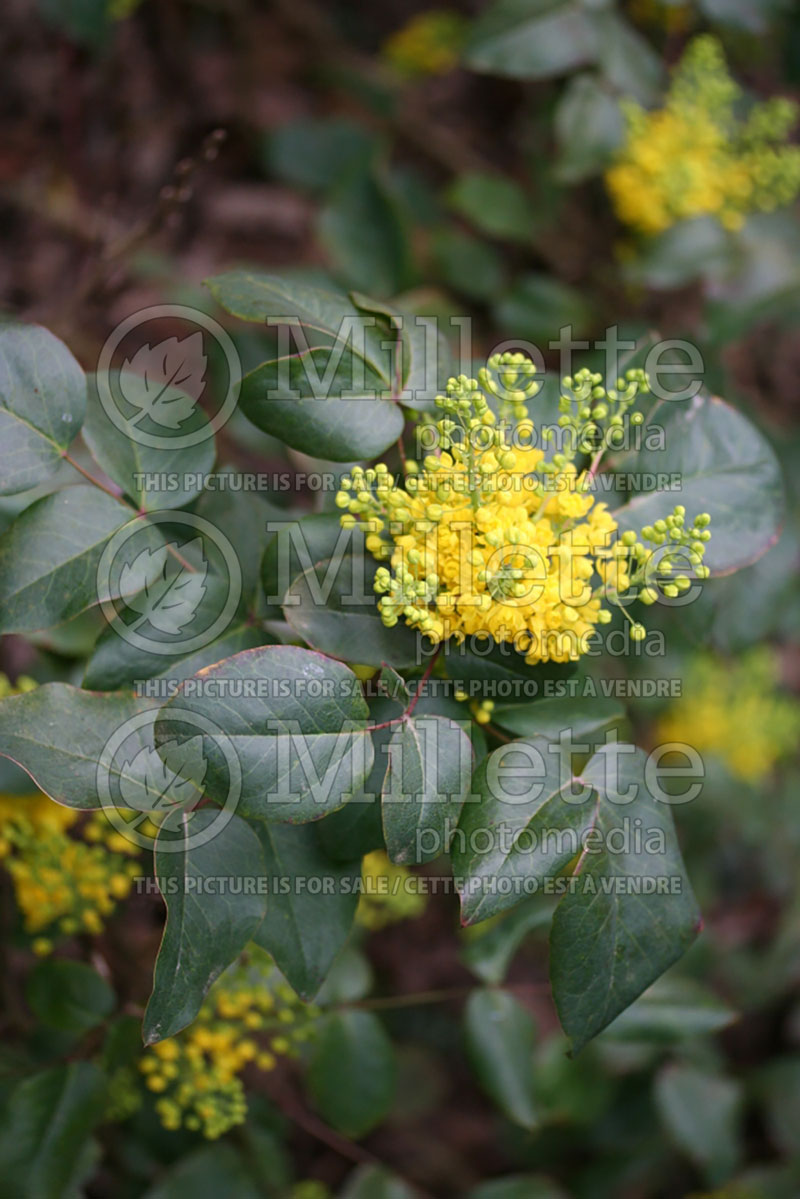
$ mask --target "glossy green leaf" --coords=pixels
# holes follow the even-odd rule
[[[403,291],[412,281],[412,266],[409,245],[400,208],[391,188],[391,183],[375,170],[357,169],[344,176],[336,185],[318,219],[318,235],[336,272],[350,287],[388,297]]]
[[[287,122],[270,133],[266,148],[266,161],[269,169],[281,179],[300,187],[315,191],[329,189],[344,175],[365,166],[375,152],[374,140],[364,126],[346,118],[332,117],[323,119],[303,118]]]
[[[476,71],[519,79],[542,79],[555,76],[594,60],[598,47],[598,35],[592,15],[583,5],[572,0],[500,0],[484,11],[473,24],[465,55],[466,65]]]
[[[363,1136],[383,1120],[390,1110],[395,1095],[396,1065],[394,1049],[379,1019],[371,1011],[345,1010],[328,1016],[320,1026],[313,1045],[308,1072],[308,1087],[315,1106],[324,1119],[345,1135],[354,1138]]]
[[[558,177],[563,182],[574,183],[600,171],[606,166],[612,153],[623,139],[624,128],[620,105],[615,96],[592,73],[574,76],[566,86],[555,112],[555,130],[559,153],[556,169]]]
[[[229,798],[231,776],[226,749],[235,752],[241,772],[241,795],[237,805],[239,814],[257,819],[302,823],[317,819],[345,804],[360,787],[372,766],[372,745],[366,726],[368,712],[357,678],[344,664],[295,646],[268,646],[245,651],[202,671],[200,675],[186,681],[173,700],[160,710],[156,726],[156,743],[163,746],[187,737],[186,728],[193,714],[214,724],[219,734],[201,732],[204,757],[208,765],[204,786],[207,794],[223,803]]]
[[[476,172],[471,172],[458,177],[449,189],[447,197],[450,206],[482,232],[490,236],[518,241],[529,241],[532,223],[531,204],[520,185],[505,176]]]
[[[24,694],[0,701],[0,753],[16,762],[33,778],[40,789],[59,803],[83,810],[101,807],[98,791],[98,765],[108,739],[130,719],[150,709],[152,720],[133,734],[138,749],[152,748],[152,723],[156,711],[152,701],[135,699],[132,694],[104,694],[85,691],[66,684],[50,683]],[[134,750],[130,750],[110,763],[111,775],[117,786],[124,775],[126,788],[141,786],[141,778],[133,769]]]
[[[98,586],[97,570],[104,547],[114,532],[136,519],[130,510],[90,485],[78,485],[42,498],[25,510],[0,537],[0,628],[4,632],[26,632],[40,630],[68,620],[104,599],[134,594],[142,588],[148,576],[147,569],[135,570],[111,588]],[[158,529],[150,528],[137,543],[143,549],[154,549],[164,544]]]
[[[774,451],[762,434],[744,415],[721,400],[701,393],[691,400],[662,402],[652,410],[644,429],[645,438],[651,425],[663,428],[663,449],[646,449],[646,441],[632,464],[625,467],[635,473],[678,473],[681,478],[681,489],[666,496],[655,492],[639,494],[615,512],[621,530],[637,530],[666,515],[677,502],[685,506],[688,519],[704,511],[712,515],[711,534],[704,560],[714,574],[727,574],[757,560],[778,538],[784,503],[780,468]]]
[[[388,323],[373,317],[364,322],[364,313],[344,294],[326,291],[288,278],[246,271],[233,271],[206,280],[207,286],[218,303],[230,313],[244,320],[274,325],[299,323],[303,327],[317,331],[334,343],[352,328],[363,329],[363,356],[366,363],[389,384],[393,378],[393,345],[385,345]],[[361,345],[360,336],[355,336],[350,347],[355,354]]]
[[[388,764],[382,791],[382,819],[387,850],[394,863],[420,863],[429,861],[448,851],[450,836],[456,825],[469,787],[472,770],[472,751],[469,737],[457,723],[444,717],[425,715],[404,717],[393,733],[387,747]]]
[[[99,690],[112,690],[125,688],[158,675],[173,679],[182,679],[204,666],[218,662],[244,650],[264,644],[267,636],[250,623],[242,622],[235,625],[197,654],[188,655],[180,651],[177,655],[149,653],[122,638],[114,626],[108,626],[97,642],[86,666],[83,682],[84,687]],[[203,662],[196,662],[202,653]],[[165,652],[169,648],[165,638]],[[196,663],[187,670],[187,664]]]
[[[285,618],[297,634],[312,647],[334,657],[357,660],[359,664],[381,667],[384,662],[398,669],[418,664],[421,652],[421,639],[403,623],[388,629],[380,619],[373,583],[378,564],[373,558],[354,555],[322,562],[295,578],[284,599]]]
[[[497,325],[504,329],[507,336],[518,336],[544,347],[556,335],[561,327],[569,325],[573,327],[573,333],[578,336],[587,329],[591,319],[591,309],[586,293],[546,274],[529,272],[519,276],[495,307],[494,314]]]
[[[471,927],[467,931],[461,955],[462,960],[474,974],[487,984],[499,984],[503,982],[516,952],[528,934],[533,930],[547,928],[551,922],[555,901],[551,897],[536,895],[526,900],[485,927],[480,925]]]
[[[94,378],[90,376],[88,404],[82,431],[82,437],[93,458],[101,469],[142,512],[183,507],[202,492],[205,477],[213,468],[215,457],[214,435],[211,431],[206,439],[186,448],[152,448],[141,444],[123,432],[110,420],[99,398]],[[192,428],[207,427],[209,422],[202,410],[198,407],[192,421]],[[182,425],[182,435],[190,431],[187,425]]]
[[[598,64],[601,71],[610,84],[623,96],[632,97],[644,105],[655,105],[664,83],[665,71],[661,60],[648,41],[627,21],[614,10],[599,12],[596,19],[598,34]]]
[[[74,1192],[72,1188],[82,1177],[89,1137],[104,1115],[106,1080],[99,1067],[84,1061],[54,1067],[26,1078],[14,1088],[0,1112],[0,1173],[6,1194],[41,1199],[61,1199]]]
[[[390,393],[389,384],[361,357],[342,345],[332,348],[319,347],[263,363],[243,378],[240,408],[252,423],[298,450],[334,461],[349,461],[372,458],[387,449],[401,434],[404,422],[401,408],[390,398],[380,398]]]
[[[47,1027],[79,1035],[100,1024],[113,1010],[115,1003],[114,991],[109,984],[94,968],[79,961],[51,957],[39,962],[27,978],[26,999],[37,1020]]]
[[[666,977],[656,981],[639,999],[619,1015],[606,1030],[605,1037],[631,1041],[642,1041],[650,1044],[675,1042],[717,1032],[737,1020],[737,1014],[710,991],[691,979]]]
[[[468,1053],[481,1084],[494,1103],[509,1119],[527,1129],[535,1129],[539,1120],[534,1089],[533,1056],[535,1037],[535,1025],[531,1015],[510,992],[492,988],[475,990],[470,996],[465,1009],[465,1024]]]
[[[5,322],[0,325],[0,496],[22,492],[48,480],[60,462],[63,454],[80,429],[86,408],[86,378],[80,366],[66,346],[52,334],[40,326]]]
[[[360,862],[342,864],[331,861],[323,852],[314,826],[291,826],[260,822],[253,826],[261,843],[269,886],[267,914],[253,939],[270,954],[295,991],[308,1001],[314,998],[350,932],[358,900],[357,881],[360,877]]]
[[[207,1145],[180,1156],[144,1194],[143,1199],[218,1199],[222,1196],[234,1196],[238,1199],[263,1199],[264,1191],[248,1168],[242,1156],[230,1142]]]
[[[446,226],[435,231],[431,243],[431,251],[434,267],[447,287],[471,298],[482,301],[495,298],[502,293],[506,285],[506,270],[502,257],[495,247],[477,237],[456,228]]]
[[[659,1113],[668,1133],[678,1147],[699,1167],[710,1184],[719,1184],[732,1175],[740,1159],[739,1119],[743,1095],[739,1082],[687,1065],[674,1064],[664,1067],[655,1080],[655,1098]]]
[[[265,891],[256,884],[265,876],[264,858],[258,837],[245,821],[234,815],[222,826],[214,828],[220,814],[211,807],[186,814],[176,828],[170,823],[161,827],[156,844],[155,871],[167,908],[167,920],[155,968],[153,990],[144,1016],[143,1035],[147,1045],[175,1035],[195,1018],[210,986],[255,935],[264,917],[266,902]],[[203,832],[214,829],[207,842],[198,842]]]
[[[598,696],[594,698],[569,697],[546,699],[526,704],[496,704],[492,712],[492,722],[520,737],[540,736],[550,741],[557,741],[562,733],[568,733],[575,742],[593,742],[583,751],[588,754],[602,739],[601,734],[624,718],[624,708],[617,701]]]
[[[454,874],[462,880],[461,897],[462,921],[475,924],[515,905],[542,879],[560,874],[579,850],[582,836],[592,825],[593,805],[564,802],[572,782],[558,746],[539,737],[514,742],[492,753],[476,769],[470,790],[479,800],[466,802],[452,850]],[[560,836],[542,836],[554,828],[558,828]]]
[[[587,842],[575,871],[577,885],[565,894],[554,914],[550,942],[550,973],[554,999],[562,1026],[576,1052],[602,1030],[684,953],[699,931],[701,920],[680,854],[669,804],[655,800],[647,788],[644,751],[617,753],[611,745],[592,757],[580,777],[593,790],[592,811],[592,846]],[[632,821],[641,819],[644,835],[637,842]],[[631,789],[634,793],[630,802],[619,800]]]

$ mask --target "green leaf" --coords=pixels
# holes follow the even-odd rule
[[[596,19],[599,36],[598,65],[603,74],[612,86],[625,96],[631,96],[644,105],[654,105],[658,99],[664,82],[665,71],[661,59],[644,37],[634,29],[632,25],[613,11],[598,12]]]
[[[393,345],[385,345],[389,323],[372,318],[364,325],[364,313],[348,297],[277,276],[243,271],[233,271],[205,281],[216,301],[231,314],[245,320],[273,325],[296,323],[323,334],[334,344],[340,337],[345,345],[347,329],[355,328],[364,332],[363,358],[368,365],[390,385],[393,378]],[[354,353],[359,352],[361,341],[354,340],[351,347]]]
[[[736,409],[717,398],[701,394],[691,400],[663,402],[656,406],[645,423],[643,447],[626,469],[634,473],[675,473],[681,475],[681,491],[667,496],[657,492],[638,494],[614,513],[621,531],[640,529],[665,515],[673,505],[673,498],[685,506],[688,518],[707,511],[712,516],[711,535],[704,560],[714,574],[726,574],[754,562],[777,540],[784,506],[780,467],[772,447],[754,425]],[[663,429],[663,449],[646,449],[647,430],[658,425]]]
[[[606,1037],[630,1041],[643,1041],[649,1043],[670,1043],[714,1033],[727,1026],[737,1019],[737,1013],[725,1005],[712,993],[692,980],[678,977],[659,979],[634,1003],[617,1017],[604,1033]]]
[[[218,662],[244,650],[262,645],[269,638],[250,623],[244,622],[236,625],[197,654],[187,655],[180,652],[176,655],[149,653],[123,639],[114,626],[108,626],[97,642],[87,664],[83,680],[83,687],[99,690],[111,690],[122,689],[159,675],[179,681],[205,666]],[[202,603],[197,612],[202,612]]]
[[[81,962],[67,959],[53,958],[38,962],[27,979],[26,999],[35,1016],[45,1026],[73,1034],[80,1035],[102,1023],[115,1007],[115,996],[111,987],[95,969]]]
[[[562,326],[572,325],[575,336],[586,330],[591,318],[590,304],[585,293],[550,276],[539,273],[530,272],[520,276],[494,309],[495,322],[506,331],[507,335],[522,337],[544,346]]]
[[[672,1140],[700,1168],[710,1185],[720,1184],[732,1174],[740,1161],[739,1119],[742,1102],[742,1091],[739,1082],[687,1065],[664,1066],[655,1080],[655,1097],[660,1116]]]
[[[375,142],[363,125],[344,118],[333,117],[323,119],[303,118],[287,122],[269,134],[266,143],[266,164],[271,171],[281,179],[300,187],[315,191],[329,189],[344,175],[367,165],[374,152]]]
[[[559,75],[594,60],[598,47],[597,29],[592,15],[580,4],[571,0],[500,0],[481,14],[473,24],[465,54],[466,65],[475,71],[519,79],[544,79]]]
[[[626,275],[634,282],[658,289],[669,289],[683,286],[699,277],[715,277],[729,273],[735,262],[735,245],[731,236],[714,217],[707,216],[679,222],[661,234],[647,240],[642,246],[636,259],[626,265]]]
[[[479,765],[473,777],[471,792],[479,800],[466,802],[452,849],[454,874],[463,880],[460,895],[463,922],[473,924],[512,907],[531,890],[525,889],[529,884],[559,874],[579,851],[581,838],[592,824],[593,805],[564,802],[572,781],[558,746],[539,737],[514,742],[492,753]],[[544,838],[542,834],[556,827],[562,835]]]
[[[578,885],[564,896],[554,915],[550,943],[550,970],[553,995],[561,1023],[575,1053],[629,1005],[685,952],[699,931],[701,921],[680,854],[669,805],[655,800],[648,791],[645,773],[646,756],[642,750],[617,755],[611,745],[594,756],[582,772],[581,779],[595,791],[592,812],[593,847],[586,846],[575,871]],[[645,833],[637,843],[632,822],[638,818]],[[632,802],[619,802],[630,787],[636,788]]]
[[[460,645],[452,639],[443,644],[439,661],[446,666],[448,678],[462,684],[471,696],[492,694],[520,701],[535,699],[541,695],[545,686],[551,683],[556,684],[569,678],[576,671],[573,663],[550,663],[530,665],[509,641],[498,643],[489,637],[471,645],[466,641]],[[482,687],[485,682],[496,686],[496,690],[488,692]],[[428,656],[433,652],[427,642],[422,646]]]
[[[388,382],[357,354],[340,344],[332,349],[319,347],[263,363],[243,379],[240,406],[247,418],[260,429],[282,439],[294,449],[334,461],[349,461],[372,458],[389,447],[402,433],[404,422],[401,408],[391,398],[377,398],[387,393]]]
[[[65,345],[43,327],[3,322],[0,326],[0,496],[22,492],[48,480],[81,427],[86,406],[86,378],[80,366]]]
[[[598,696],[594,698],[575,698],[569,697],[546,699],[526,704],[497,704],[492,712],[492,722],[520,737],[540,736],[549,741],[558,741],[561,732],[568,732],[575,741],[582,742],[588,739],[599,740],[601,734],[624,718],[625,710],[617,701]],[[594,745],[583,751],[588,753]]]
[[[319,562],[351,554],[364,555],[364,536],[359,528],[342,529],[338,512],[308,515],[298,520],[275,519],[270,521],[270,536],[265,548],[261,565],[261,581],[269,610],[281,604],[292,582],[305,571],[311,569]]]
[[[509,992],[493,988],[475,990],[470,996],[464,1013],[468,1053],[481,1084],[494,1103],[509,1119],[527,1129],[536,1128],[539,1119],[535,1100],[533,1062],[535,1027],[532,1016]]]
[[[344,665],[316,653],[292,646],[268,646],[245,651],[206,669],[184,683],[175,698],[158,712],[155,743],[162,745],[186,738],[185,726],[193,714],[215,725],[220,735],[202,734],[203,753],[208,765],[204,786],[207,794],[222,803],[229,799],[231,781],[225,743],[234,749],[242,771],[239,814],[263,820],[306,823],[342,806],[361,786],[372,765],[372,745],[366,723],[369,714],[356,676]]]
[[[42,1199],[62,1199],[71,1193],[78,1174],[82,1175],[90,1134],[104,1115],[106,1080],[98,1067],[88,1062],[76,1062],[69,1065],[54,1067],[26,1078],[12,1091],[0,1114],[0,1173],[7,1194]]]
[[[89,377],[89,398],[82,433],[83,439],[96,463],[135,505],[138,511],[153,511],[182,507],[202,493],[205,478],[212,470],[216,453],[213,433],[209,431],[207,439],[187,448],[152,448],[141,444],[121,431],[109,418],[99,398],[95,378]],[[191,428],[209,425],[208,419],[198,406]],[[190,431],[184,426],[182,433]]]
[[[144,1193],[143,1199],[218,1199],[222,1196],[234,1196],[238,1199],[263,1199],[264,1192],[250,1172],[239,1152],[232,1144],[228,1142],[204,1146],[178,1158],[155,1184]]]
[[[506,282],[506,272],[502,257],[495,248],[476,237],[455,228],[444,227],[433,232],[431,251],[434,266],[446,286],[473,299],[484,301],[495,297],[503,292]]]
[[[340,1194],[340,1199],[416,1199],[417,1192],[401,1180],[380,1166],[365,1165],[358,1168],[348,1179],[344,1189]]]
[[[702,12],[712,21],[754,34],[762,34],[768,32],[770,24],[784,14],[788,7],[786,0],[700,0],[699,6]]]
[[[349,173],[337,183],[318,220],[318,235],[337,273],[341,275],[350,287],[388,297],[403,291],[413,282],[410,249],[399,206],[388,182],[376,170],[358,169]]]
[[[432,860],[447,851],[451,834],[455,829],[471,779],[472,751],[469,737],[457,723],[444,717],[422,715],[402,718],[387,745],[388,763],[382,791],[382,818],[387,850],[392,861],[420,863]]]
[[[373,764],[366,780],[350,802],[318,823],[317,832],[326,853],[337,861],[347,861],[385,847],[382,823],[380,797],[388,763],[386,748],[392,735],[392,726],[377,729],[371,733],[373,748]],[[369,701],[370,720],[379,724],[397,717],[398,707],[395,702],[379,699]]]
[[[267,896],[252,884],[265,877],[264,859],[258,837],[248,824],[234,815],[204,843],[189,843],[215,824],[220,813],[207,807],[184,816],[178,828],[162,824],[156,843],[155,871],[167,908],[167,920],[155,968],[153,991],[144,1016],[143,1035],[146,1046],[175,1035],[195,1018],[210,986],[252,939],[264,917]]]
[[[97,570],[104,547],[114,532],[138,518],[127,508],[90,485],[78,485],[42,498],[23,511],[0,537],[0,628],[4,632],[26,632],[37,631],[65,621],[103,600],[132,594],[141,589],[147,578],[146,571],[133,570],[124,581],[121,577],[112,588],[98,586]],[[150,528],[136,544],[143,549],[160,547],[164,543],[157,529]]]
[[[530,241],[532,223],[531,204],[520,185],[507,177],[479,172],[471,172],[459,176],[448,190],[447,198],[451,207],[483,233],[493,237],[525,242]]]
[[[556,173],[559,180],[566,183],[578,182],[602,170],[624,136],[624,127],[619,102],[593,74],[582,74],[572,78],[566,86],[555,112],[555,130],[559,151]]]
[[[24,694],[0,701],[0,753],[18,763],[34,780],[39,788],[57,802],[82,810],[101,807],[98,791],[98,766],[109,738],[130,719],[149,710],[154,721],[156,711],[152,701],[138,700],[131,694],[103,694],[85,691],[66,684],[50,683]],[[128,787],[141,786],[141,778],[131,768],[133,750],[124,754],[127,764],[116,757],[110,765],[111,778],[118,784],[124,774]],[[152,722],[135,733],[138,748],[152,747]]]
[[[385,663],[395,668],[409,667],[418,664],[422,650],[419,637],[406,624],[387,629],[381,620],[373,584],[378,565],[374,559],[353,555],[321,562],[294,579],[284,599],[285,618],[297,634],[315,649],[338,658],[357,659],[359,664],[380,667]]]
[[[499,984],[503,982],[517,949],[531,931],[549,926],[553,914],[554,900],[544,896],[533,896],[496,920],[488,922],[486,926],[479,925],[468,929],[461,955],[463,961],[485,984]]]
[[[321,849],[314,826],[288,826],[260,822],[253,827],[261,842],[267,877],[270,881],[266,916],[253,940],[270,953],[294,990],[308,1001],[315,997],[351,930],[358,898],[356,883],[360,876],[360,862],[345,864],[332,862]]]
[[[330,1015],[320,1025],[312,1048],[308,1072],[308,1088],[315,1106],[324,1119],[339,1131],[352,1138],[361,1138],[386,1117],[394,1100],[397,1068],[393,1046],[380,1020],[371,1012],[359,1010],[345,1010]]]

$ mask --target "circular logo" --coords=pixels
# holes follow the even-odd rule
[[[236,407],[242,379],[241,363],[234,342],[225,329],[207,313],[183,305],[163,304],[146,308],[127,317],[113,330],[102,347],[98,361],[96,379],[101,404],[112,423],[131,440],[149,448],[174,450],[196,445],[212,437],[227,421]],[[207,391],[210,364],[227,375],[222,402],[208,418],[199,403]]]
[[[169,707],[169,733],[156,748],[153,737],[156,713],[152,708],[130,718],[111,735],[100,754],[97,769],[97,792],[103,811],[117,832],[133,845],[162,852],[185,852],[210,842],[227,826],[239,802],[242,781],[240,761],[230,738],[209,719],[189,710]],[[209,786],[220,806],[200,806]],[[199,810],[204,814],[192,827],[191,814]]]
[[[162,656],[193,653],[211,643],[228,628],[237,610],[242,594],[242,569],[237,555],[228,538],[208,520],[192,513],[170,510],[149,513],[146,520],[137,516],[116,531],[105,546],[96,571],[97,594],[104,616],[120,637],[141,652]]]

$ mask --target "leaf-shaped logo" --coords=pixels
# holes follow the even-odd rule
[[[203,738],[199,735],[181,742],[176,740],[165,743],[158,752],[146,745],[136,753],[132,760],[124,762],[119,771],[120,798],[128,808],[139,811],[166,811],[176,808],[187,810],[195,806],[202,797],[202,786],[207,770],[207,762],[203,753]]]
[[[207,365],[202,333],[197,331],[182,339],[172,337],[154,345],[144,344],[131,359],[126,359],[119,377],[119,386],[124,399],[139,411],[129,423],[134,428],[147,416],[159,427],[176,430],[192,415],[203,390]]]
[[[192,620],[205,593],[208,565],[202,551],[202,540],[198,537],[178,550],[178,542],[171,542],[154,550],[143,549],[131,563],[123,566],[120,573],[119,588],[122,595],[136,590],[135,581],[144,581],[143,589],[128,600],[128,606],[140,615],[129,628],[134,631],[147,622],[158,631],[168,635],[179,635]],[[197,565],[194,570],[183,555],[190,559],[196,554]]]

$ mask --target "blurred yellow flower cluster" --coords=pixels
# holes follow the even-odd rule
[[[489,361],[500,382],[485,368],[476,380],[462,376],[449,380],[446,394],[435,401],[445,416],[434,425],[438,454],[426,457],[421,468],[409,462],[403,487],[392,477],[384,463],[365,470],[359,467],[343,478],[335,503],[346,511],[340,520],[345,528],[361,522],[369,552],[392,567],[380,567],[374,580],[383,624],[391,628],[401,619],[436,644],[450,637],[462,642],[467,636],[512,643],[529,663],[572,660],[584,653],[596,625],[610,621],[611,613],[602,607],[602,587],[623,591],[630,585],[627,549],[610,546],[617,524],[604,503],[597,503],[575,463],[562,453],[547,462],[523,403],[539,389],[530,379],[535,365],[522,355],[503,355]],[[609,405],[598,406],[596,392],[611,395],[586,371],[587,379],[565,381],[579,398],[580,421],[590,421],[593,410],[607,417]],[[500,421],[488,405],[484,390],[501,396]],[[630,383],[624,403],[631,402],[639,383]],[[591,585],[595,574],[603,587]]]
[[[362,862],[362,890],[356,914],[356,922],[370,931],[376,931],[391,924],[418,917],[425,909],[427,900],[415,881],[416,877],[407,867],[392,863],[384,851],[378,850],[366,855]]]
[[[710,35],[694,38],[676,69],[663,107],[649,113],[633,102],[626,105],[627,136],[605,180],[619,219],[645,235],[656,235],[680,221],[706,215],[716,216],[727,229],[739,229],[749,213],[771,210],[791,202],[800,190],[800,148],[784,144],[797,116],[797,106],[787,99],[777,98],[755,104],[744,121],[735,112],[741,101],[741,91],[729,74],[720,44]]]
[[[732,775],[748,783],[756,783],[767,777],[779,760],[794,750],[800,736],[800,702],[779,690],[779,674],[776,659],[770,650],[758,648],[748,652],[735,662],[727,663],[707,655],[698,656],[691,664],[683,684],[683,698],[670,707],[657,726],[659,742],[683,742],[720,760]]]
[[[101,933],[104,919],[112,913],[118,901],[126,897],[139,870],[138,862],[129,860],[137,851],[113,829],[101,813],[91,814],[81,825],[82,813],[57,804],[42,793],[18,796],[0,795],[0,858],[11,877],[26,931],[35,936],[33,947],[37,953],[46,954],[53,948],[52,936],[56,934]]]
[[[175,1130],[181,1127],[202,1132],[205,1137],[213,1140],[246,1118],[247,1106],[240,1074],[249,1064],[262,1071],[273,1069],[279,1056],[296,1056],[300,1045],[314,1034],[314,1022],[321,1012],[316,1006],[303,1003],[280,974],[268,954],[251,945],[246,962],[238,963],[225,972],[211,989],[195,1023],[176,1037],[160,1042],[146,1051],[139,1064],[148,1088],[161,1096],[155,1105],[164,1127]]]
[[[388,38],[383,47],[383,56],[398,72],[406,76],[446,74],[456,66],[464,39],[466,23],[463,17],[455,11],[434,9],[418,14]]]

